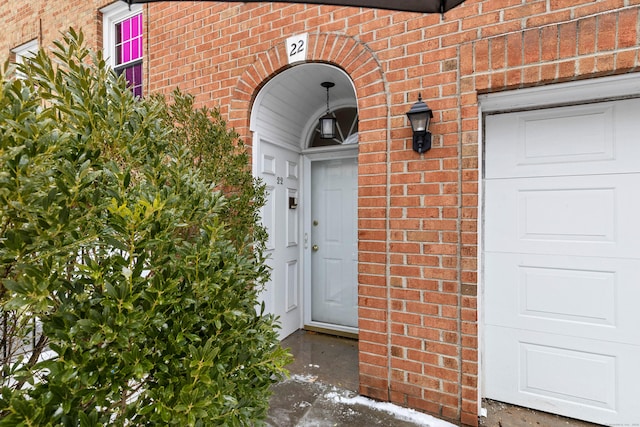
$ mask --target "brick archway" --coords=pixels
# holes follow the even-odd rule
[[[308,62],[323,62],[335,65],[343,69],[351,78],[355,86],[360,123],[359,128],[359,144],[377,143],[376,148],[381,146],[380,151],[385,153],[390,131],[387,125],[388,115],[388,102],[383,73],[379,62],[370,49],[352,37],[337,34],[317,33],[308,33]],[[253,101],[262,86],[274,76],[290,66],[287,61],[285,40],[282,40],[271,48],[256,55],[255,61],[246,68],[238,80],[234,89],[229,114],[229,123],[250,145],[251,135],[249,131],[250,113]]]

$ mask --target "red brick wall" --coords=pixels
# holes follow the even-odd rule
[[[478,393],[478,245],[479,175],[478,94],[633,71],[638,67],[638,35],[640,0],[470,0],[443,16],[324,6],[198,2],[153,3],[144,7],[148,36],[146,47],[146,91],[168,93],[176,86],[196,95],[197,103],[220,107],[232,126],[250,141],[249,120],[252,103],[262,84],[288,66],[284,54],[285,38],[300,33],[309,32],[310,60],[336,64],[349,73],[356,88],[360,120],[358,225],[359,247],[360,390],[364,395],[413,407],[468,425],[477,425]],[[46,46],[61,27],[83,25],[88,38],[99,45],[97,9],[108,1],[82,1],[46,2],[39,0],[17,9],[1,8],[0,22],[19,29],[0,42],[3,53],[41,33]],[[421,156],[411,150],[411,133],[405,115],[420,93],[434,112],[432,150]]]
[[[3,29],[3,35],[0,39],[0,60],[4,63],[10,56],[10,50],[37,38],[40,47],[51,47],[53,41],[61,39],[61,33],[71,27],[82,30],[89,45],[93,48],[101,47],[102,22],[99,9],[113,2],[113,0],[72,0],[56,1],[38,0],[22,1],[0,0],[0,23]]]

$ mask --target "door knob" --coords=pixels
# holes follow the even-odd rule
[[[314,252],[318,251],[319,247],[318,245],[314,245],[313,244],[312,249]]]

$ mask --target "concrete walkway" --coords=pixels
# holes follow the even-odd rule
[[[274,386],[267,423],[273,427],[333,427],[338,426],[361,427],[381,426],[390,427],[455,427],[454,425],[419,412],[387,403],[373,401],[358,395],[357,341],[302,331],[298,331],[283,341],[283,346],[290,348],[294,356],[294,362],[288,366],[292,378]]]
[[[267,424],[272,427],[333,427],[337,426],[364,427],[380,426],[389,427],[455,427],[454,425],[424,414],[387,403],[383,403],[364,398],[351,391],[319,382],[313,377],[302,377],[296,375],[289,380],[275,385]]]

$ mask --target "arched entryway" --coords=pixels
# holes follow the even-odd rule
[[[339,68],[325,63],[303,63],[278,73],[264,85],[256,97],[252,110],[250,128],[253,134],[254,174],[265,182],[268,192],[267,203],[263,210],[263,221],[269,233],[267,248],[272,269],[271,280],[262,296],[267,311],[281,317],[281,339],[302,327],[354,336],[358,332],[357,234],[358,125],[357,102],[354,86],[349,76]],[[326,89],[320,84],[328,81],[334,83],[329,94],[329,109],[338,121],[336,138],[322,140],[318,135],[318,119],[326,113]]]

